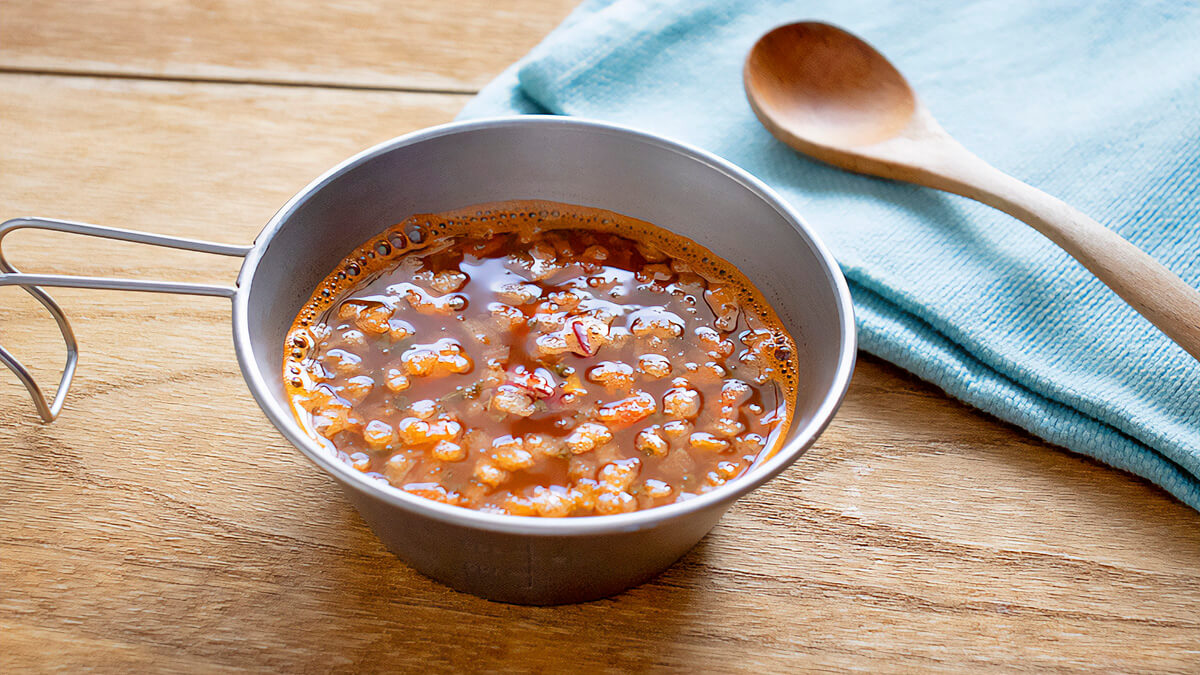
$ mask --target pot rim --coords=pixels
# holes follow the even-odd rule
[[[734,164],[698,147],[614,123],[551,115],[517,115],[448,123],[412,132],[377,144],[337,164],[294,195],[276,212],[257,236],[239,272],[232,316],[233,338],[239,366],[253,397],[278,431],[303,454],[342,483],[398,507],[411,514],[461,526],[497,532],[541,536],[578,536],[646,529],[703,510],[729,504],[774,477],[796,461],[828,425],[847,392],[855,361],[858,342],[849,287],[834,257],[802,218],[769,186]],[[778,212],[813,247],[823,265],[840,317],[840,340],[838,362],[832,384],[811,421],[769,459],[721,487],[686,501],[623,514],[556,519],[490,513],[449,505],[413,495],[370,478],[329,454],[302,430],[290,409],[280,404],[269,394],[270,383],[261,377],[254,362],[248,308],[249,290],[263,255],[285,223],[306,201],[340,176],[374,158],[398,148],[444,136],[477,130],[524,125],[553,125],[623,136],[699,161],[745,187]]]

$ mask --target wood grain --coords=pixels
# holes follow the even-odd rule
[[[662,577],[617,597],[577,606],[534,608],[497,604],[454,592],[413,572],[384,550],[326,477],[279,437],[257,409],[236,370],[224,300],[68,290],[55,292],[76,326],[83,352],[77,385],[59,422],[40,425],[16,380],[0,372],[0,672],[255,671],[673,671],[788,672],[812,670],[887,672],[990,670],[1181,672],[1194,669],[1200,644],[1200,516],[1144,482],[1057,449],[965,407],[885,363],[863,357],[843,410],[815,447],[790,470],[738,504],[705,541]],[[0,77],[0,216],[35,214],[246,243],[286,198],[340,158],[395,134],[449,119],[465,100],[463,96],[8,74]],[[228,260],[23,233],[13,241],[17,264],[32,268],[224,282],[235,272]],[[50,321],[15,289],[0,289],[0,339],[49,378],[62,355]]]
[[[206,0],[202,2],[163,2],[156,0],[6,0],[0,10],[0,69],[175,78],[296,83],[343,87],[412,88],[473,92],[531,48],[575,6],[575,0],[455,0],[451,2],[423,2],[416,0],[345,0],[338,2],[308,2],[292,0]]]

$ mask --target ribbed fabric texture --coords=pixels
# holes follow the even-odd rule
[[[1200,283],[1200,5],[1178,1],[1014,2],[1010,0],[937,4],[870,0],[810,1],[604,0],[586,2],[528,56],[504,73],[465,108],[461,118],[532,112],[583,116],[622,123],[702,146],[748,169],[787,198],[832,248],[851,284],[863,349],[894,362],[967,402],[1053,442],[1151,480],[1200,510],[1200,366],[1073,260],[1027,226],[997,211],[955,196],[843,172],[801,157],[776,140],[757,122],[745,99],[740,76],[744,58],[756,38],[774,26],[808,18],[834,23],[864,37],[892,60],[950,134],[1000,169],[1056,195],[1130,239],[1196,287]]]

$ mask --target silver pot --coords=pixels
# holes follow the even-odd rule
[[[294,196],[268,223],[252,246],[230,246],[60,221],[26,218],[0,224],[0,236],[21,228],[50,229],[245,258],[235,287],[18,273],[0,257],[0,285],[21,285],[56,317],[68,346],[68,360],[54,401],[48,403],[29,373],[2,347],[0,357],[27,386],[43,419],[51,422],[60,410],[76,365],[75,341],[64,314],[40,287],[67,286],[226,296],[232,298],[234,344],[246,383],[268,418],[292,444],[337,480],[370,527],[393,552],[416,569],[455,588],[499,601],[535,604],[577,602],[611,595],[657,575],[696,544],[734,501],[784,470],[806,450],[829,422],[846,391],[854,363],[856,344],[850,294],[833,257],[799,216],[761,181],[706,151],[615,125],[553,116],[522,116],[450,124],[412,133],[374,147],[341,163]],[[325,275],[357,245],[413,213],[446,211],[475,203],[534,198],[603,208],[656,224],[697,241],[736,265],[764,294],[797,342],[801,378],[792,423],[778,452],[726,486],[685,502],[622,515],[551,519],[498,515],[449,506],[408,494],[367,478],[321,449],[294,421],[281,379],[282,343],[296,313]]]

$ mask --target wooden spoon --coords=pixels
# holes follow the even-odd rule
[[[843,169],[943,190],[982,202],[1024,221],[1070,254],[1191,355],[1200,360],[1200,293],[1133,244],[1065,203],[998,170],[964,148],[944,131],[915,95],[904,77],[879,53],[858,37],[826,23],[802,22],[779,27],[764,35],[751,50],[744,69],[744,85],[751,105],[759,119],[774,136],[800,152]]]

